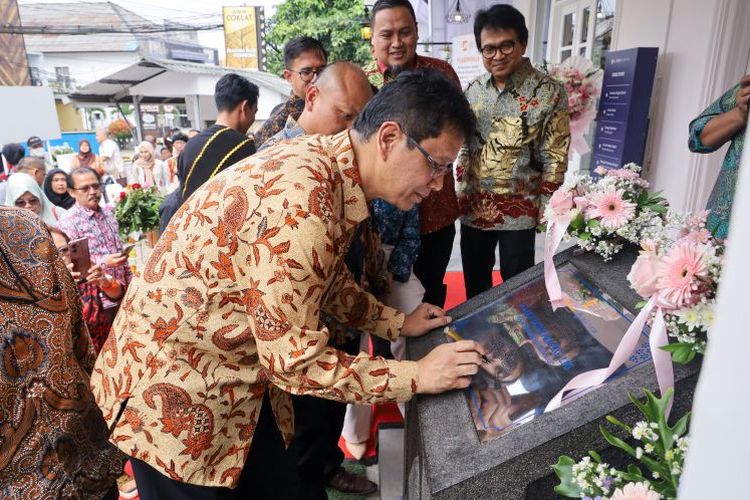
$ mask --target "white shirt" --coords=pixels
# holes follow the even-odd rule
[[[124,165],[120,149],[116,142],[111,139],[107,139],[100,144],[99,154],[104,167],[105,173],[117,178],[125,177]]]

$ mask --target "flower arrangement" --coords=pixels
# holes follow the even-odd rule
[[[159,228],[159,208],[164,198],[156,188],[143,189],[138,183],[127,186],[115,208],[114,215],[119,225],[121,238],[126,239],[132,233],[144,234]]]
[[[561,483],[555,487],[555,492],[564,497],[594,500],[645,500],[676,499],[679,482],[689,442],[686,434],[690,415],[686,414],[672,426],[668,424],[666,415],[673,393],[671,389],[660,398],[645,389],[646,400],[641,401],[631,394],[630,399],[645,418],[631,427],[611,416],[606,417],[607,421],[627,434],[623,439],[604,427],[599,428],[606,441],[636,460],[624,470],[619,470],[602,461],[600,455],[593,451],[578,462],[568,456],[561,456],[556,465],[552,466]]]
[[[697,215],[682,215],[670,211],[659,229],[652,232],[641,241],[642,251],[627,276],[631,286],[645,301],[654,298],[663,315],[668,336],[676,340],[661,348],[672,354],[673,362],[688,363],[698,354],[703,354],[706,346],[706,335],[712,323],[724,249],[723,245],[717,241],[705,227],[708,211]]]
[[[596,114],[595,105],[600,94],[603,75],[602,70],[595,67],[590,60],[580,56],[574,56],[567,59],[558,65],[550,66],[548,73],[552,78],[563,85],[567,93],[570,116],[571,142],[571,151],[576,151],[580,154],[585,154],[591,150],[585,140],[584,136]]]
[[[112,122],[108,125],[107,130],[113,137],[119,141],[126,141],[132,138],[132,128],[128,121],[124,119],[117,119]]]
[[[578,173],[554,192],[544,212],[543,221],[549,230],[549,223],[554,222],[559,225],[567,225],[562,233],[565,239],[575,239],[578,245],[585,250],[597,252],[607,261],[621,250],[625,242],[636,244],[654,228],[661,227],[661,222],[667,210],[666,200],[658,194],[648,193],[649,183],[639,176],[640,166],[630,163],[619,169],[608,170],[598,167],[595,171],[600,177],[595,179],[587,173]],[[548,231],[547,245],[555,245],[550,239]]]

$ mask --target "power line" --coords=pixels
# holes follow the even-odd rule
[[[119,27],[112,25],[108,27],[85,25],[47,26],[21,26],[6,24],[0,25],[0,33],[22,35],[78,35],[101,34],[137,34],[160,33],[185,32],[203,31],[214,30],[223,28],[223,23],[216,24],[189,26],[163,26],[155,25],[141,26]]]

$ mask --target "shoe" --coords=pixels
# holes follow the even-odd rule
[[[342,467],[340,467],[329,480],[327,486],[344,493],[365,496],[376,492],[378,488],[376,484],[366,478],[365,476],[351,473]]]
[[[351,443],[345,440],[345,445],[347,449],[354,459],[359,460],[364,456],[367,450],[367,442],[355,443]]]

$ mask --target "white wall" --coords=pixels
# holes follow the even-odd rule
[[[131,65],[139,60],[137,52],[86,52],[84,53],[44,53],[42,68],[44,72],[43,78],[54,80],[55,66],[69,66],[70,77],[75,81],[75,86],[79,87],[110,75]]]
[[[655,190],[661,190],[678,210],[697,210],[705,206],[723,157],[723,152],[706,155],[693,154],[687,149],[688,125],[703,109],[737,81],[744,72],[750,46],[750,4],[745,0],[618,0],[613,41],[613,50],[644,46],[657,46],[660,53],[652,105],[651,121],[646,152],[647,175]]]

